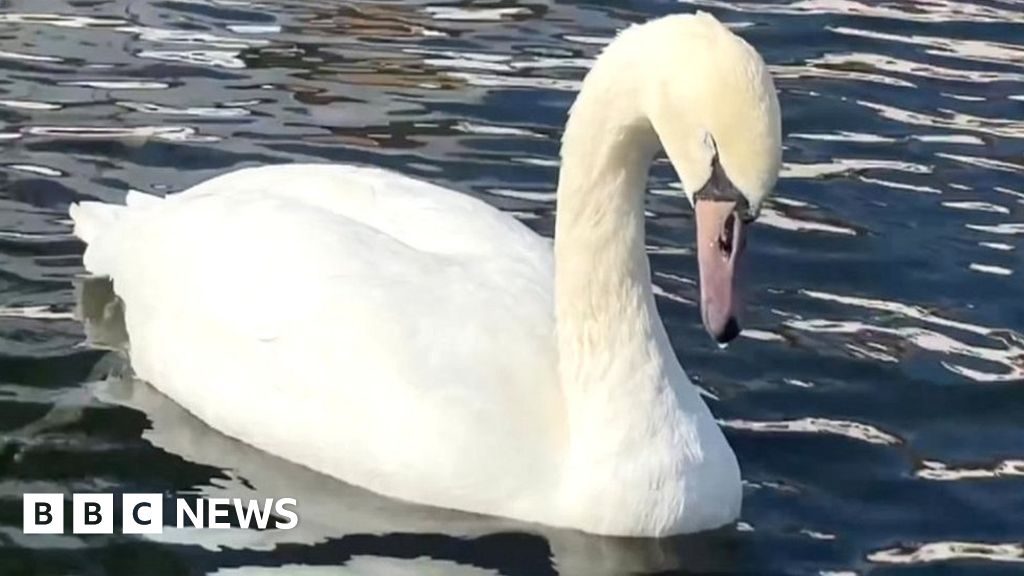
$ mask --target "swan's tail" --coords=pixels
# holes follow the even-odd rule
[[[117,244],[116,240],[104,240],[103,236],[115,236],[114,232],[125,215],[137,208],[143,208],[162,202],[161,198],[134,191],[129,191],[124,205],[109,204],[93,201],[74,203],[69,208],[69,214],[74,223],[73,233],[88,245],[83,259],[86,268],[90,273],[98,275],[110,275],[110,259],[104,257],[103,253]]]
[[[112,227],[117,221],[126,206],[107,204],[100,202],[89,201],[72,204],[69,209],[70,216],[74,223],[73,234],[88,244],[93,244],[98,236],[104,231]]]

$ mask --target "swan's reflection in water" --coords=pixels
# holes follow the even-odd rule
[[[386,498],[277,458],[213,430],[147,384],[124,374],[124,362],[109,362],[98,367],[103,373],[92,391],[100,400],[144,412],[152,423],[142,436],[151,444],[195,463],[215,467],[223,473],[188,495],[250,499],[296,498],[299,523],[293,530],[185,529],[165,526],[163,534],[147,536],[163,543],[199,546],[230,558],[213,571],[219,576],[357,574],[362,575],[455,575],[478,576],[506,573],[483,566],[490,555],[495,566],[522,565],[519,573],[591,576],[674,572],[721,573],[734,571],[738,545],[737,534],[731,527],[714,533],[657,540],[596,537],[577,532],[406,503]],[[124,352],[126,342],[122,308],[106,279],[86,279],[78,285],[78,311],[91,344]],[[381,549],[410,557],[390,558],[378,556]],[[273,550],[273,557],[258,554]]]

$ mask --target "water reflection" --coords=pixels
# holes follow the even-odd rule
[[[946,56],[976,62],[1007,64],[1017,67],[1024,67],[1024,45],[976,40],[911,35],[891,34],[845,27],[835,27],[830,30],[840,34],[865,37],[872,39],[911,44],[928,47],[927,54]],[[982,78],[993,72],[983,70],[978,77]],[[1001,22],[1017,22],[1018,16]]]
[[[1015,543],[1001,544],[975,543],[969,542],[935,542],[913,547],[890,549],[875,552],[869,555],[870,561],[886,564],[922,564],[955,560],[987,560],[999,562],[1024,563],[1024,546]]]
[[[725,2],[717,0],[686,0],[691,4],[745,12],[799,15],[844,14],[886,19],[921,22],[957,22],[1002,23],[1020,16],[1014,11],[968,2],[958,2],[947,0],[913,1],[900,4],[896,3],[879,4],[875,3],[864,3],[853,0],[832,1],[828,0],[798,0],[788,3]]]
[[[873,426],[856,422],[831,420],[823,418],[805,418],[797,420],[787,421],[757,422],[742,420],[728,420],[720,423],[724,426],[730,428],[757,432],[780,433],[791,433],[832,434],[866,442],[870,444],[893,445],[901,443],[900,439]]]
[[[920,478],[939,481],[952,481],[974,479],[994,478],[1012,476],[1024,476],[1024,460],[1006,460],[989,467],[952,468],[942,462],[932,461],[925,461],[921,463],[921,468],[916,471],[915,475]]]
[[[258,567],[228,568],[216,571],[210,576],[277,576],[284,574],[299,576],[493,576],[501,575],[499,571],[458,564],[452,561],[431,559],[427,557],[408,559],[391,558],[371,556],[353,556],[342,568],[332,567],[289,564],[278,568]]]

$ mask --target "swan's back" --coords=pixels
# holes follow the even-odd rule
[[[85,203],[73,209],[77,233],[87,241],[86,267],[95,274],[110,276],[124,304],[135,372],[215,428],[285,458],[379,492],[424,503],[517,516],[517,507],[539,507],[531,498],[551,497],[554,490],[537,490],[548,474],[553,481],[565,436],[563,403],[555,374],[551,252],[547,242],[514,219],[476,199],[389,172],[346,166],[293,165],[244,170],[218,177],[163,201],[131,194],[126,208]]]
[[[182,193],[181,198],[231,194],[236,198],[247,198],[256,195],[285,199],[289,202],[300,202],[347,218],[380,231],[396,240],[420,251],[439,254],[493,256],[514,255],[521,250],[528,250],[528,261],[550,265],[548,242],[508,215],[477,199],[427,182],[377,168],[343,165],[294,164],[243,169],[208,180]]]

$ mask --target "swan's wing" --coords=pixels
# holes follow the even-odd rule
[[[246,197],[253,194],[268,195],[320,208],[378,230],[398,241],[422,251],[439,254],[478,255],[497,255],[528,250],[531,257],[550,262],[548,241],[538,236],[514,218],[475,198],[397,173],[376,168],[345,165],[296,164],[245,169],[226,174],[198,185],[180,194],[185,198],[225,194]]]
[[[561,442],[561,399],[554,375],[551,256],[547,244],[515,220],[474,199],[459,194],[398,177],[375,178],[355,168],[287,167],[246,171],[218,178],[156,205],[146,202],[124,210],[91,239],[85,260],[92,271],[110,276],[124,304],[134,369],[143,378],[218,430],[294,461],[376,491],[425,503],[513,513],[517,497],[543,491],[522,489],[522,482],[535,487]]]

